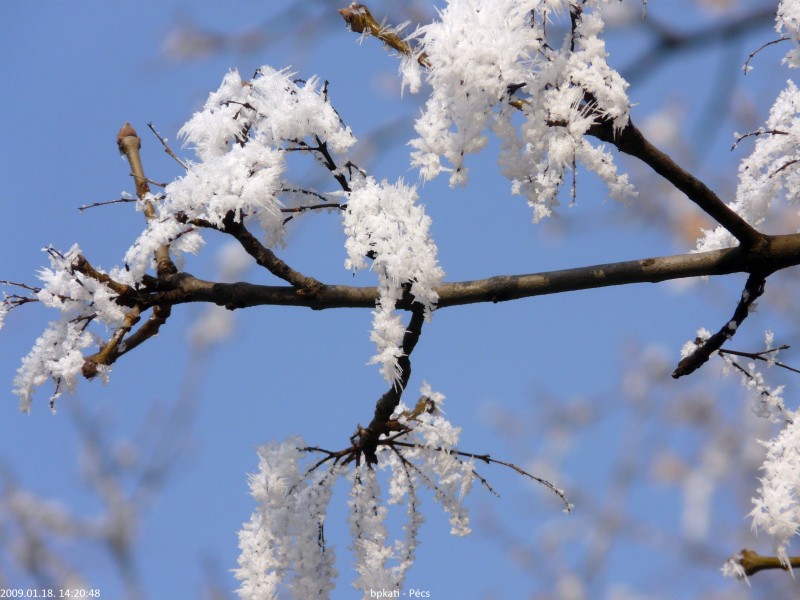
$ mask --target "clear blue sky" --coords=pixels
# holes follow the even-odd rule
[[[107,269],[116,264],[142,227],[142,216],[123,204],[79,212],[79,205],[116,198],[134,188],[115,146],[116,131],[129,120],[143,139],[144,169],[154,181],[169,181],[180,172],[145,127],[151,120],[178,150],[176,131],[232,67],[248,75],[261,65],[290,66],[303,78],[316,74],[331,81],[331,100],[360,139],[382,125],[392,125],[381,146],[364,149],[358,163],[377,177],[417,179],[408,167],[406,141],[420,97],[400,98],[393,59],[372,39],[359,46],[355,35],[340,27],[323,31],[287,22],[267,34],[280,40],[249,53],[226,47],[201,61],[172,62],[163,55],[164,41],[177,22],[189,18],[203,27],[229,34],[246,31],[283,8],[288,2],[127,2],[1,2],[0,7],[0,62],[4,76],[0,152],[0,278],[30,283],[47,258],[39,249],[49,244],[64,250],[77,241],[91,262]],[[245,476],[257,468],[256,446],[297,433],[313,444],[334,449],[345,445],[357,422],[366,423],[385,385],[376,368],[364,365],[372,354],[369,311],[347,310],[316,313],[304,309],[258,308],[238,315],[234,338],[201,361],[190,350],[186,332],[203,307],[180,306],[159,336],[114,365],[109,386],[82,382],[76,395],[62,397],[56,417],[47,409],[48,387],[42,388],[29,415],[19,415],[10,389],[15,370],[52,314],[32,305],[11,314],[0,337],[0,466],[23,487],[87,516],[97,503],[76,481],[84,465],[76,442],[80,410],[95,417],[112,447],[146,438],[180,397],[193,397],[188,439],[164,489],[152,501],[136,535],[137,567],[150,598],[195,598],[208,573],[227,590],[235,588],[236,532],[253,508]],[[464,427],[462,448],[515,461],[538,447],[517,448],[487,423],[491,406],[530,410],[537,391],[578,397],[613,388],[619,377],[622,341],[655,342],[676,360],[680,346],[701,326],[718,327],[734,305],[712,306],[708,294],[693,299],[667,284],[527,300],[507,305],[454,308],[435,314],[414,354],[409,402],[424,379],[448,397],[445,409],[452,422]],[[608,234],[608,221],[620,222],[623,212],[588,175],[580,176],[578,204],[556,226],[534,227],[528,209],[495,174],[491,150],[482,161],[472,160],[472,186],[451,192],[442,181],[426,185],[420,195],[434,221],[433,232],[448,281],[547,270],[685,251],[673,238],[630,226]],[[477,488],[473,493],[476,533],[468,539],[449,538],[447,523],[429,495],[424,497],[427,518],[417,562],[407,586],[430,590],[434,598],[517,598],[536,586],[480,527],[479,511],[489,502],[520,531],[571,525],[549,493],[495,468],[482,469],[504,498],[497,500]],[[345,257],[339,217],[317,214],[297,221],[281,256],[297,268],[328,283],[354,281],[342,265]],[[584,484],[584,498],[592,498],[593,474],[603,473],[623,443],[613,425],[587,444],[586,461],[574,461],[566,479]],[[667,67],[661,77],[632,90],[638,120],[694,84],[681,72]],[[353,598],[342,493],[331,510],[328,538],[338,545],[341,577],[334,598]],[[217,240],[208,234],[209,248],[185,269],[201,277],[214,277]],[[91,585],[102,589],[104,598],[116,597],[109,565],[98,556]],[[632,569],[622,558],[611,576],[637,584],[652,565]],[[768,94],[786,76],[766,65],[764,79],[744,83]],[[722,155],[731,132],[724,125],[707,152]],[[668,498],[658,498],[665,512],[655,520],[676,518]],[[611,56],[624,56],[641,41],[632,37]],[[774,36],[765,30],[762,37],[748,40],[747,52]],[[254,269],[247,274],[252,281],[271,282],[268,274]],[[710,56],[705,68],[722,68],[724,57]],[[687,106],[690,124],[703,116],[702,110]],[[647,9],[665,20],[658,2]],[[730,189],[733,177],[713,181]],[[388,2],[371,4],[376,16]],[[367,285],[368,273],[354,282]],[[333,189],[323,178],[316,186]]]

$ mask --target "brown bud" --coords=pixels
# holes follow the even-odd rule
[[[373,19],[371,14],[367,7],[354,1],[349,7],[338,10],[351,30],[357,33],[363,33],[368,27],[369,22]]]
[[[140,143],[140,139],[137,133],[130,123],[127,121],[119,131],[117,137],[117,142],[119,149],[121,153],[125,153],[124,145],[124,140],[129,137],[134,137],[137,141],[137,148]]]

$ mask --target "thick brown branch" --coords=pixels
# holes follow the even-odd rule
[[[134,292],[133,288],[125,284],[120,283],[114,280],[108,274],[97,271],[88,261],[84,256],[79,255],[71,266],[73,270],[82,274],[89,278],[105,285],[115,292],[121,297],[127,296]]]
[[[171,312],[171,306],[155,306],[148,320],[126,338],[124,337],[140,319],[140,313],[137,306],[126,317],[124,325],[116,329],[111,339],[95,354],[85,357],[82,372],[83,376],[90,379],[96,375],[99,365],[112,365],[118,358],[137,347],[146,340],[157,335],[161,326],[165,323]]]
[[[800,233],[770,237],[768,248],[757,257],[740,247],[709,252],[642,259],[555,271],[521,275],[496,276],[487,279],[441,284],[436,290],[439,295],[438,308],[487,302],[501,302],[530,297],[605,287],[649,282],[653,283],[683,278],[756,271],[771,272],[800,264]],[[189,302],[210,302],[232,309],[269,305],[308,307],[317,310],[336,308],[373,308],[377,299],[376,288],[338,285],[325,285],[314,295],[302,294],[297,288],[281,286],[265,286],[241,282],[228,284],[203,281],[183,272],[160,282],[167,291],[151,293],[151,304],[177,304]],[[399,308],[408,310],[411,306],[409,297],[398,303]]]
[[[709,188],[701,181],[678,165],[666,154],[651,144],[630,120],[622,130],[615,130],[611,123],[605,122],[592,126],[588,132],[593,136],[616,146],[620,151],[640,159],[677,188],[726,229],[746,247],[757,247],[765,242],[765,237],[730,208]]]

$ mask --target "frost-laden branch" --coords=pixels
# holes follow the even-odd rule
[[[411,375],[411,365],[410,356],[419,340],[425,317],[425,309],[421,304],[415,304],[412,309],[411,317],[402,341],[401,349],[402,353],[398,358],[397,363],[400,370],[400,375],[393,383],[388,391],[377,401],[373,419],[366,428],[359,427],[356,436],[355,444],[364,455],[368,464],[377,464],[377,457],[375,453],[379,438],[387,433],[389,420],[399,404],[403,393]]]
[[[683,278],[748,272],[752,267],[752,255],[739,247],[700,253],[664,256],[528,274],[496,276],[478,280],[443,283],[433,288],[438,295],[437,311],[451,306],[511,301],[524,298],[583,290],[640,283],[655,283]],[[202,280],[182,271],[152,285],[150,293],[142,293],[141,303],[145,306],[158,303],[179,304],[190,302],[208,302],[235,309],[266,305],[307,307],[317,310],[340,308],[373,308],[377,298],[377,288],[322,283],[314,295],[305,294],[294,287],[261,285],[244,282],[222,283]],[[800,264],[800,233],[770,237],[769,249],[761,255],[760,265],[771,265],[775,271]],[[409,297],[398,300],[397,308],[408,310],[412,305]]]
[[[325,284],[299,274],[286,266],[295,285],[288,287],[259,285],[245,282],[223,283],[201,280],[185,272],[147,278],[139,290],[124,285],[96,272],[80,255],[72,265],[76,272],[94,273],[93,278],[106,283],[117,295],[116,303],[137,307],[137,313],[154,307],[154,314],[145,324],[122,341],[136,322],[127,322],[97,354],[87,357],[84,375],[94,375],[93,365],[110,365],[120,356],[152,337],[164,320],[164,311],[175,305],[191,302],[208,302],[234,309],[265,305],[306,307],[318,310],[337,308],[373,308],[379,296],[377,288]],[[581,290],[648,282],[652,283],[681,278],[747,272],[753,267],[753,256],[741,247],[701,253],[650,258],[555,271],[520,275],[498,276],[480,280],[439,284],[433,291],[438,295],[437,311],[452,306],[490,302],[495,303],[530,297]],[[767,266],[774,270],[800,264],[800,233],[771,237],[769,247],[755,264],[760,268]],[[274,260],[282,264],[272,252],[262,246],[243,226],[236,224],[230,234],[239,239],[260,264]],[[413,298],[407,293],[397,303],[398,309],[409,310],[413,308]]]
[[[726,341],[732,338],[739,327],[749,314],[757,298],[763,294],[766,278],[759,274],[751,274],[746,283],[739,302],[730,320],[716,333],[704,340],[697,340],[695,350],[681,360],[671,376],[676,379],[692,373],[706,363],[713,353],[719,350]]]
[[[154,305],[150,316],[133,334],[129,335],[132,329],[139,321],[141,317],[142,307],[137,304],[133,304],[118,327],[107,342],[103,344],[99,351],[85,358],[81,372],[84,377],[91,378],[97,375],[99,367],[111,365],[121,356],[157,334],[170,315],[171,307],[167,304]],[[141,139],[129,122],[120,129],[117,138],[118,148],[128,161],[136,186],[137,196],[142,203],[145,216],[149,222],[158,216],[151,200],[151,194],[140,156]],[[129,285],[118,283],[106,274],[95,270],[83,256],[79,256],[74,263],[75,270],[109,287],[118,294],[118,300],[130,295],[133,290]],[[170,256],[169,246],[164,244],[155,249],[156,274],[162,278],[176,273],[177,269]]]
[[[139,307],[138,312],[153,308],[159,312],[141,329],[128,336],[124,344],[119,334],[98,353],[88,358],[92,363],[110,365],[121,355],[149,339],[156,331],[156,326],[163,322],[163,312],[172,306],[192,302],[207,302],[233,309],[270,305],[307,307],[316,310],[339,308],[373,308],[379,295],[377,288],[325,284],[312,279],[313,285],[306,285],[302,275],[290,270],[297,286],[268,286],[244,282],[224,283],[201,280],[186,272],[146,278],[139,289],[124,285],[93,269],[82,255],[75,258],[71,268],[76,272],[91,274],[93,278],[108,285],[115,294],[117,304]],[[750,253],[739,247],[693,254],[659,257],[520,275],[496,276],[480,280],[445,283],[433,288],[438,296],[437,311],[453,306],[490,302],[494,303],[558,293],[647,282],[653,283],[682,278],[748,272],[753,266],[753,259]],[[763,252],[757,265],[762,268],[767,265],[776,270],[800,264],[800,233],[771,237],[767,251]],[[259,262],[269,262],[275,255],[269,251],[269,258],[260,255],[265,249],[243,226],[234,230]],[[413,299],[407,295],[397,301],[397,308],[407,310],[411,308]],[[121,333],[126,334],[135,323],[129,323]],[[87,368],[86,375],[94,371]]]
[[[422,517],[419,492],[426,488],[450,518],[451,534],[462,536],[470,532],[468,511],[463,501],[476,479],[493,491],[488,482],[475,471],[474,462],[480,460],[488,464],[500,464],[540,483],[560,498],[567,512],[572,508],[561,489],[515,465],[483,455],[457,450],[459,430],[444,417],[440,407],[445,397],[423,384],[421,397],[413,411],[401,403],[395,406],[386,436],[381,437],[376,448],[390,476],[387,498],[382,498],[381,481],[372,465],[359,460],[363,451],[356,443],[338,452],[305,445],[299,437],[261,447],[259,472],[249,478],[252,492],[259,506],[240,533],[241,552],[236,576],[241,582],[240,592],[245,597],[269,597],[282,583],[290,585],[296,598],[319,597],[330,587],[335,548],[326,544],[324,534],[332,488],[339,477],[346,478],[350,484],[349,521],[359,578],[352,584],[367,596],[372,589],[401,590],[407,569],[413,564]],[[405,507],[404,536],[392,542],[386,519],[391,505]]]
[[[756,246],[765,242],[765,237],[723,202],[708,186],[678,165],[666,154],[650,143],[626,115],[624,120],[616,117],[603,106],[594,89],[576,87],[583,97],[577,97],[583,117],[590,116],[595,122],[586,128],[586,134],[612,144],[619,150],[640,159],[677,188],[726,229],[745,246]],[[413,49],[407,42],[398,43],[392,42],[396,36],[391,28],[379,26],[365,5],[355,3],[340,12],[347,23],[355,32],[374,35],[403,55],[420,57],[419,64],[430,70],[434,66],[421,51]],[[570,48],[574,54],[577,50],[576,44],[584,34],[580,28],[585,17],[579,8],[573,6],[571,14],[571,34]],[[574,129],[573,117],[566,119],[550,110],[545,116],[545,121],[555,128]],[[532,114],[535,108],[527,101],[512,100],[511,105],[520,110]],[[524,82],[507,85],[506,91],[511,95],[516,91],[532,86]],[[498,94],[493,103],[499,104],[503,98]]]

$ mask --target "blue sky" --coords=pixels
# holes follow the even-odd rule
[[[180,173],[145,126],[151,120],[177,151],[176,132],[231,67],[248,75],[261,65],[290,66],[303,78],[316,74],[331,81],[331,100],[359,139],[388,124],[392,133],[362,152],[358,163],[377,177],[415,181],[405,145],[420,97],[400,97],[395,62],[373,39],[362,44],[342,27],[312,31],[290,22],[266,33],[280,40],[247,53],[228,46],[200,61],[173,62],[164,55],[165,41],[177,22],[187,20],[228,35],[248,30],[283,8],[287,2],[148,2],[133,4],[37,1],[0,4],[0,59],[5,77],[0,130],[1,279],[30,283],[47,258],[39,249],[49,244],[64,250],[77,241],[92,263],[109,269],[117,263],[142,227],[143,217],[124,204],[78,212],[79,205],[113,199],[134,188],[115,146],[116,131],[129,120],[142,136],[145,170],[153,180],[168,181]],[[136,534],[137,569],[150,598],[194,597],[208,576],[227,590],[235,588],[236,531],[253,509],[245,475],[257,468],[256,446],[299,433],[312,445],[342,447],[358,422],[366,423],[385,385],[375,367],[364,365],[372,354],[369,311],[257,308],[238,315],[233,339],[200,358],[188,345],[187,332],[203,307],[180,306],[160,335],[115,365],[108,385],[82,383],[74,396],[64,396],[54,417],[47,408],[48,388],[41,389],[30,415],[19,415],[10,389],[15,370],[52,314],[28,305],[9,316],[0,343],[0,464],[21,486],[87,516],[98,504],[77,481],[86,463],[77,444],[80,415],[89,415],[112,448],[151,447],[162,431],[177,438],[181,452],[163,490],[153,497]],[[693,296],[672,284],[585,292],[500,305],[451,308],[435,315],[414,354],[410,401],[423,380],[448,397],[445,409],[452,422],[463,427],[463,448],[518,462],[535,454],[537,442],[521,449],[490,425],[493,405],[531,417],[533,400],[543,392],[577,398],[613,389],[619,380],[625,341],[654,342],[673,359],[699,326],[717,327],[734,305],[715,298],[741,285],[740,277]],[[533,227],[529,208],[494,173],[493,149],[473,161],[470,187],[452,192],[443,180],[427,184],[419,193],[434,221],[433,232],[448,281],[539,271],[673,253],[689,249],[672,238],[625,222],[624,213],[587,174],[580,174],[578,203],[556,224]],[[536,580],[520,571],[480,525],[469,539],[449,538],[447,522],[430,497],[424,497],[427,518],[417,562],[406,583],[439,598],[516,598],[536,587]],[[369,273],[353,278],[343,267],[345,255],[339,216],[328,214],[296,219],[281,257],[324,282],[369,284]],[[483,470],[504,498],[497,500],[477,488],[472,495],[477,517],[489,502],[519,530],[571,526],[549,493],[493,467]],[[660,75],[630,90],[640,122],[669,98],[704,82],[703,77],[668,65]],[[593,489],[595,477],[625,445],[612,416],[587,444],[589,459],[572,461],[564,478]],[[352,598],[342,492],[331,510],[328,539],[338,544],[341,577],[334,598]],[[731,189],[730,124],[717,137],[709,135],[707,173],[715,185]],[[765,63],[741,94],[758,102],[787,76]],[[198,277],[215,277],[215,252],[225,242],[208,235],[209,247],[185,266]],[[98,554],[90,584],[115,597],[113,568]],[[637,586],[652,566],[625,569],[625,551],[608,573]],[[655,521],[676,519],[669,496],[652,501]],[[700,123],[709,93],[687,106],[687,123]],[[612,50],[611,64],[642,42],[634,35]],[[181,402],[191,407],[180,413],[181,427],[163,423],[172,406]],[[742,56],[775,35],[764,29],[738,52]],[[249,280],[270,283],[267,273],[251,268]],[[725,57],[709,55],[704,67],[726,65]],[[83,565],[92,552],[81,547],[75,559]],[[333,187],[316,173],[310,179],[320,188]],[[672,18],[650,2],[653,17]],[[376,16],[387,2],[371,4]],[[696,25],[708,16],[694,13]]]

